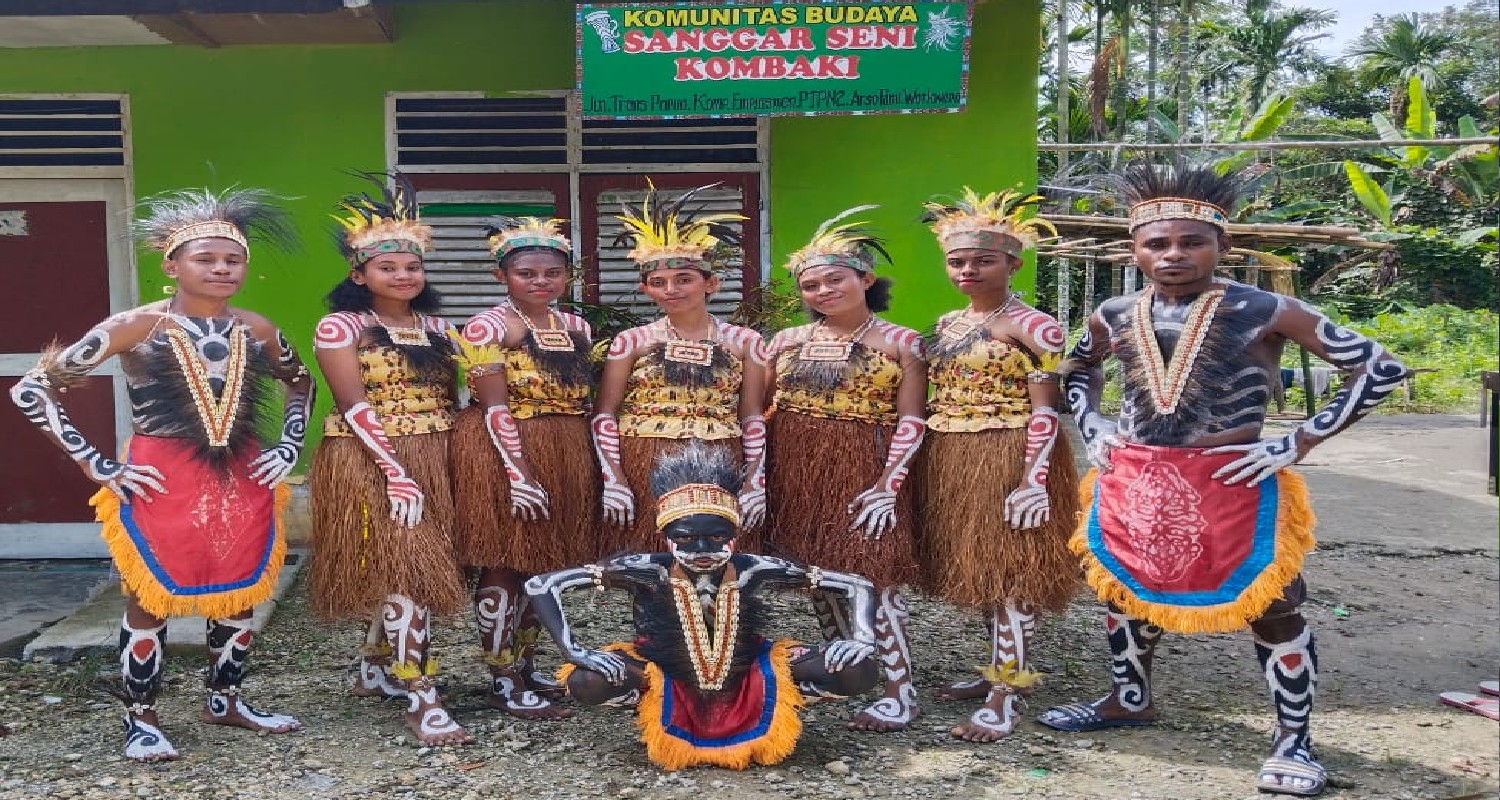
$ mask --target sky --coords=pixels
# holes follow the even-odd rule
[[[1328,9],[1339,15],[1335,26],[1325,30],[1331,36],[1315,43],[1321,52],[1330,57],[1342,56],[1347,48],[1365,29],[1377,14],[1388,17],[1396,14],[1415,12],[1437,12],[1450,5],[1462,5],[1462,0],[1284,0],[1283,5]]]

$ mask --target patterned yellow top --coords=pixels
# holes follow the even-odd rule
[[[503,361],[508,389],[508,404],[517,420],[546,415],[569,415],[580,416],[588,413],[591,388],[587,385],[570,387],[550,378],[538,368],[530,352],[520,347],[504,351]]]
[[[387,436],[393,437],[445,431],[451,428],[454,416],[454,399],[451,386],[416,378],[399,349],[392,347],[374,347],[361,345],[358,350],[360,372],[365,391],[365,400],[379,415]],[[324,436],[352,436],[347,423],[335,410],[324,419]]]
[[[714,384],[700,388],[691,388],[667,382],[661,353],[638,358],[632,368],[618,416],[621,435],[648,438],[695,438],[709,440],[732,438],[741,435],[738,417],[738,408],[743,372],[743,361],[727,348],[722,348],[732,365],[732,369],[715,371]]]
[[[776,410],[795,412],[823,418],[866,421],[881,424],[893,424],[897,421],[896,397],[902,378],[902,369],[899,361],[874,348],[866,349],[867,357],[849,373],[837,387],[828,392],[786,387],[781,379],[790,372],[801,350],[801,344],[792,344],[776,354],[776,369],[778,384],[773,403]]]
[[[1028,392],[1027,373],[1035,369],[1032,359],[1024,350],[1008,342],[975,338],[967,348],[953,355],[940,355],[941,348],[929,348],[929,379],[934,389],[928,404],[928,428],[942,432],[970,432],[993,429],[1025,428],[1032,410]]]

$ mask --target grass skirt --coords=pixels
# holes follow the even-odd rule
[[[531,575],[592,562],[602,555],[597,542],[601,484],[586,417],[572,415],[543,415],[518,421],[523,450],[534,476],[549,496],[549,518],[529,523],[512,516],[509,483],[500,454],[495,450],[484,422],[484,412],[475,405],[458,414],[453,430],[451,463],[456,514],[453,530],[456,556],[465,566],[506,567]]]
[[[1051,504],[1050,520],[1038,529],[1014,530],[1005,521],[1004,500],[1011,490],[1022,482],[1025,470],[1026,428],[954,433],[927,431],[915,472],[915,487],[923,534],[923,588],[957,606],[982,607],[1004,604],[1007,600],[1022,601],[1049,611],[1062,612],[1082,585],[1080,565],[1067,546],[1078,515],[1077,475],[1067,437],[1060,432],[1055,441],[1048,478],[1048,493]]]
[[[649,477],[658,455],[684,447],[691,440],[684,438],[621,436],[621,464],[625,479],[635,498],[636,519],[633,527],[621,528],[601,523],[604,548],[600,555],[606,557],[629,552],[658,552],[667,550],[666,540],[657,530],[655,522],[655,500],[650,488]],[[742,462],[741,441],[739,437],[700,441],[708,446],[728,449],[736,465]],[[758,536],[742,534],[736,541],[736,550],[740,552],[759,553],[758,538]]]
[[[467,589],[453,551],[451,528],[454,514],[448,465],[449,432],[390,437],[398,459],[425,494],[423,521],[414,528],[403,528],[391,519],[384,477],[357,438],[342,436],[324,436],[317,449],[311,469],[312,551],[308,587],[315,611],[324,618],[368,620],[389,594],[403,595],[439,614],[462,610],[468,603]]]
[[[779,410],[770,419],[767,485],[768,501],[767,554],[789,558],[807,565],[864,575],[880,587],[915,583],[920,574],[913,525],[914,505],[910,484],[898,494],[895,529],[879,539],[869,539],[849,529],[854,519],[847,507],[856,495],[870,488],[882,475],[894,426],[853,420],[828,419]]]

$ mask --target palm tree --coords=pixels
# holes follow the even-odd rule
[[[1436,68],[1437,61],[1456,41],[1454,36],[1423,28],[1417,13],[1393,16],[1388,27],[1381,31],[1366,31],[1348,51],[1348,56],[1360,58],[1360,68],[1374,84],[1393,86],[1390,103],[1391,119],[1404,120],[1407,97],[1405,88],[1415,76],[1429,94],[1442,85],[1443,80]]]
[[[1244,75],[1242,84],[1247,115],[1259,109],[1274,87],[1273,82],[1278,76],[1306,73],[1322,61],[1311,43],[1329,35],[1315,32],[1335,23],[1336,16],[1332,11],[1298,7],[1280,8],[1271,0],[1246,0],[1245,23],[1233,25],[1217,22],[1205,23],[1217,36],[1224,48],[1223,59],[1216,70],[1221,76],[1233,74]]]

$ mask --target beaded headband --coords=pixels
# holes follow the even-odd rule
[[[392,173],[353,173],[375,184],[377,194],[351,194],[340,200],[334,219],[341,225],[340,250],[353,266],[357,267],[377,256],[393,253],[408,253],[424,256],[432,241],[430,226],[421,222],[416,188],[404,174]]]
[[[526,216],[496,220],[493,234],[488,237],[490,252],[497,261],[502,259],[512,251],[528,247],[538,247],[556,250],[567,256],[571,256],[571,242],[561,229],[562,219],[552,219]]]
[[[874,205],[861,205],[846,210],[824,222],[817,228],[808,244],[789,255],[786,267],[795,277],[812,268],[826,266],[840,266],[850,268],[862,274],[874,271],[876,252],[886,257],[882,240],[869,231],[865,221],[843,222],[850,216],[879,207]]]
[[[962,249],[980,249],[998,251],[1019,259],[1023,251],[1035,245],[1038,231],[1057,232],[1051,223],[1038,216],[1026,216],[1026,209],[1044,199],[1041,195],[1030,195],[1010,189],[981,196],[968,187],[964,187],[961,196],[951,204],[933,202],[925,204],[926,216],[945,254]]]
[[[206,238],[224,238],[238,243],[248,251],[248,241],[243,232],[232,223],[221,220],[206,220],[181,227],[171,232],[162,242],[159,249],[164,255],[169,255],[179,247],[191,241]]]
[[[738,526],[740,521],[739,509],[737,497],[716,484],[691,483],[683,485],[661,495],[657,502],[656,526],[659,531],[676,520],[695,514],[707,514],[721,517]]]
[[[1139,227],[1157,221],[1175,219],[1185,219],[1205,222],[1225,233],[1229,220],[1228,216],[1223,208],[1208,202],[1178,197],[1163,197],[1143,201],[1131,207],[1129,213],[1129,231],[1133,233]]]

